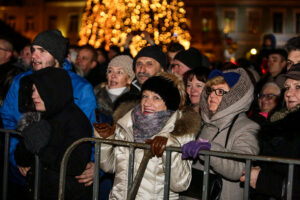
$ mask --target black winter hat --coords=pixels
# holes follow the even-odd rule
[[[140,57],[148,57],[152,58],[158,62],[165,71],[167,67],[167,56],[162,51],[160,47],[156,46],[149,46],[142,48],[135,57],[133,61],[133,67],[135,72],[135,67],[137,59]]]
[[[64,59],[66,57],[67,53],[67,40],[63,37],[61,32],[58,30],[48,30],[38,34],[35,38],[32,44],[33,45],[37,45],[42,47],[46,50],[56,59],[57,59],[61,66],[63,65]]]
[[[175,85],[173,81],[167,79],[162,76],[155,76],[151,77],[147,80],[145,82],[142,86],[141,90],[142,94],[144,90],[149,90],[156,93],[162,98],[165,103],[168,110],[171,110],[176,111],[179,107],[180,101],[181,99],[180,94],[178,89]]]
[[[184,64],[188,67],[192,69],[196,68],[197,67],[201,67],[203,66],[202,61],[204,59],[202,54],[195,48],[192,47],[187,50],[180,51],[179,54],[178,52],[174,58],[174,60],[178,60]]]
[[[270,56],[272,54],[276,54],[280,55],[285,59],[283,60],[287,60],[288,56],[288,55],[287,51],[283,49],[278,48],[276,49],[272,49],[269,51],[268,56]]]

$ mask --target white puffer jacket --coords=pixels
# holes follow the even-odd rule
[[[101,144],[101,156],[100,167],[106,172],[115,173],[115,178],[113,187],[110,195],[110,199],[126,199],[127,195],[129,156],[129,147],[116,147],[114,148],[110,145]],[[200,115],[190,110],[177,111],[173,114],[159,133],[154,136],[163,136],[168,138],[167,146],[173,146],[180,147],[184,144],[194,139],[200,128]],[[151,200],[163,199],[165,172],[166,153],[165,152],[161,158],[154,157],[150,159],[136,197],[136,199]],[[191,166],[193,162],[181,159],[181,153],[172,153],[171,162],[170,187],[169,199],[178,199],[179,197],[178,193],[187,189],[191,180]],[[133,134],[131,114],[132,110],[131,110],[117,122],[115,134],[107,139],[113,139],[127,141],[134,141]],[[136,149],[135,153],[134,168],[134,178],[144,154],[144,150],[140,149]]]

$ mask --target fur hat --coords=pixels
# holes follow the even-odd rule
[[[66,57],[67,53],[67,40],[63,37],[61,32],[58,30],[48,30],[38,34],[34,39],[32,45],[37,45],[42,47],[46,50],[56,59],[57,59],[61,66],[63,65],[64,59]]]
[[[175,110],[180,109],[184,106],[186,97],[185,92],[183,81],[177,76],[175,74],[163,72],[159,73],[155,76],[149,78],[142,86],[141,91],[149,90],[154,92],[156,93],[162,98],[166,105],[167,109],[175,111]]]
[[[196,68],[197,67],[209,67],[209,63],[208,59],[202,55],[196,48],[194,48],[192,47],[187,50],[181,51],[175,55],[174,60],[177,60],[181,62],[187,66],[188,67],[192,69]],[[205,60],[204,60],[205,58],[207,59]],[[208,65],[207,62],[207,60],[208,61]]]
[[[152,58],[158,62],[165,71],[167,67],[167,56],[162,51],[160,47],[156,46],[149,46],[142,48],[135,57],[133,61],[133,67],[135,71],[135,67],[137,59],[141,57],[148,57]]]
[[[120,55],[115,57],[109,62],[108,67],[109,68],[111,66],[122,67],[124,69],[128,76],[130,80],[133,80],[135,76],[135,74],[132,68],[133,60],[130,56],[126,55]]]

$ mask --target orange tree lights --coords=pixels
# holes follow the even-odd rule
[[[85,11],[82,18],[82,23],[80,33],[79,32],[80,38],[79,45],[89,44],[97,48],[103,44],[107,50],[110,45],[117,45],[121,47],[126,43],[126,39],[129,34],[134,35],[131,43],[129,47],[133,55],[135,55],[139,49],[147,43],[142,32],[147,31],[153,38],[156,45],[161,45],[166,49],[166,45],[173,41],[176,41],[182,44],[185,48],[189,48],[191,36],[188,31],[185,15],[184,3],[180,0],[88,0]]]

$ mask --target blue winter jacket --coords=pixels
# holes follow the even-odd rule
[[[79,106],[79,107],[86,115],[92,123],[96,121],[95,116],[95,110],[97,106],[96,100],[93,92],[93,88],[91,84],[86,80],[75,73],[71,71],[71,63],[67,60],[65,60],[63,68],[67,71],[71,79],[73,88],[73,93],[75,104]],[[18,120],[20,119],[22,115],[19,111],[18,101],[19,85],[21,78],[25,76],[33,73],[32,69],[20,74],[15,77],[5,99],[3,106],[0,109],[0,113],[2,118],[3,124],[5,129],[16,129]],[[10,170],[12,170],[10,174],[12,176],[17,176],[11,178],[21,184],[25,183],[24,182],[24,178],[19,174],[14,157],[14,152],[18,143],[18,139],[14,137],[11,137],[10,142],[10,161],[13,165]]]

